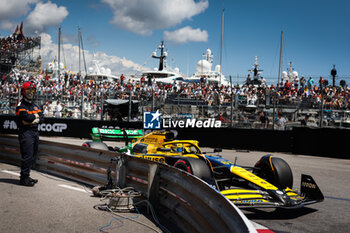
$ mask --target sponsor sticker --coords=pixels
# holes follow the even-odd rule
[[[233,201],[233,203],[238,203],[236,204],[243,203],[261,203],[264,201],[260,199],[256,200],[257,199],[253,200],[245,200],[237,201]]]
[[[307,188],[316,189],[316,185],[312,183],[304,182],[302,182],[302,186]]]
[[[150,156],[144,156],[145,159],[154,161],[158,162],[165,163],[165,158],[164,157]]]

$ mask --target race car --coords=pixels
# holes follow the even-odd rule
[[[134,142],[123,148],[116,148],[118,152],[170,165],[189,173],[202,179],[239,207],[243,208],[254,207],[298,208],[324,200],[324,196],[311,176],[303,174],[301,178],[301,187],[299,192],[292,189],[293,183],[293,177],[292,172],[289,166],[283,159],[268,155],[263,156],[253,167],[241,166],[223,158],[219,155],[213,155],[202,152],[198,145],[198,141],[192,140],[175,140],[176,132],[172,131],[154,131],[139,138]],[[221,149],[214,149],[214,153],[221,152]]]
[[[91,135],[92,141],[88,141],[83,144],[84,147],[89,147],[99,149],[104,149],[114,151],[114,148],[109,147],[104,143],[101,142],[105,140],[108,141],[125,141],[127,145],[129,141],[134,140],[143,136],[143,130],[137,129],[115,129],[103,128],[93,127]]]

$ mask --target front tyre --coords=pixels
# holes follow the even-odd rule
[[[201,179],[207,181],[209,178],[210,180],[212,179],[212,175],[209,167],[203,160],[192,158],[181,158],[175,162],[174,167],[187,172]]]
[[[260,168],[254,173],[260,177],[266,180],[270,183],[279,188],[279,189],[292,188],[293,184],[293,176],[292,171],[290,167],[286,161],[280,158],[274,157],[271,155],[265,155],[256,163],[255,167]]]

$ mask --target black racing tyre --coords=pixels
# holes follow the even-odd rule
[[[177,169],[183,170],[201,179],[206,180],[211,179],[212,176],[211,173],[209,166],[202,160],[193,158],[181,158],[175,162],[174,167],[179,168]]]
[[[259,160],[255,166],[261,169],[256,172],[258,176],[266,180],[280,189],[284,189],[288,187],[291,188],[293,187],[293,176],[292,171],[290,167],[287,162],[280,158],[274,157],[270,155],[265,155],[267,156],[264,156]]]
[[[109,150],[108,146],[104,143],[102,142],[89,141],[85,142],[81,145],[84,147],[98,149],[103,150],[107,150],[107,151]]]

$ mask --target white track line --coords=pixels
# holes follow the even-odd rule
[[[0,170],[2,172],[7,173],[13,175],[20,176],[20,173],[15,172],[6,170]]]
[[[60,187],[61,187],[73,190],[82,192],[87,193],[92,193],[84,189],[75,187],[68,185],[62,184],[57,185]]]
[[[82,192],[87,193],[91,193],[93,192],[84,189],[71,186],[63,184],[60,184],[57,186],[73,190]],[[11,171],[5,170],[0,169],[0,171],[5,173],[17,176],[20,176],[20,173],[15,172]]]

